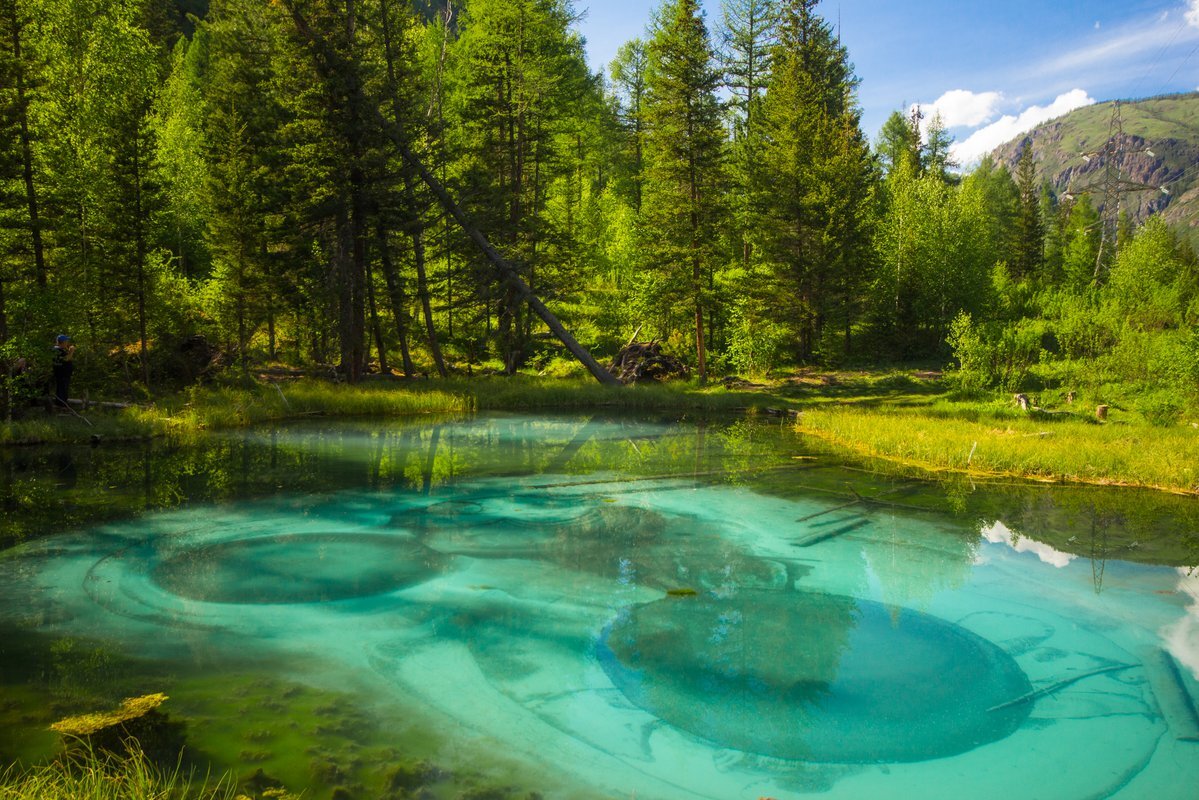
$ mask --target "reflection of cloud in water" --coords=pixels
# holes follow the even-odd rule
[[[1178,568],[1180,578],[1177,587],[1178,592],[1189,597],[1191,602],[1184,617],[1176,622],[1163,628],[1161,634],[1168,650],[1180,664],[1190,670],[1195,679],[1199,681],[1199,568]]]
[[[1009,529],[1001,520],[993,523],[982,527],[980,532],[988,542],[1007,545],[1017,552],[1028,552],[1034,554],[1043,562],[1057,568],[1062,568],[1066,566],[1078,556],[1060,551],[1044,543],[1026,537]]]

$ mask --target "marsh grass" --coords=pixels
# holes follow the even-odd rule
[[[768,394],[728,391],[718,386],[705,388],[687,384],[633,386],[619,389],[602,386],[589,379],[516,376],[403,382],[367,383],[354,386],[309,380],[269,383],[246,382],[218,387],[197,387],[149,405],[137,406],[114,412],[88,411],[86,421],[74,415],[34,416],[0,427],[0,444],[87,442],[93,435],[107,440],[165,435],[185,436],[206,431],[311,417],[398,417],[431,414],[461,414],[481,410],[577,410],[581,409],[706,411],[713,412],[763,408],[773,405],[787,405],[786,399]]]
[[[838,373],[831,376],[807,376],[753,391],[729,391],[718,385],[703,387],[688,382],[610,389],[587,378],[503,377],[498,376],[340,385],[311,379],[268,384],[249,380],[218,387],[198,387],[150,405],[115,412],[87,414],[92,426],[71,415],[25,419],[0,428],[0,444],[26,442],[85,442],[95,434],[104,439],[158,436],[186,437],[213,430],[316,417],[400,417],[437,414],[454,415],[484,411],[657,411],[687,413],[759,412],[765,409],[803,410],[797,428],[851,453],[929,470],[1148,487],[1187,492],[1199,492],[1199,430],[1187,421],[1168,425],[1136,404],[1109,401],[1112,390],[1051,411],[1021,412],[1007,395],[964,393],[949,382],[924,380],[904,373]],[[1098,425],[1091,415],[1097,403],[1111,404],[1109,421]]]
[[[140,751],[123,758],[87,753],[29,768],[10,766],[0,773],[0,800],[233,800],[237,795],[235,783],[227,777],[214,779],[188,773],[178,766],[171,769],[163,769],[154,765]]]
[[[1077,414],[1049,415],[1026,414],[996,403],[937,403],[922,407],[820,406],[800,414],[796,429],[856,454],[929,470],[1100,484],[1140,486],[1183,492],[1199,492],[1199,430],[1189,426],[1155,427],[1138,420],[1115,419],[1099,425]]]

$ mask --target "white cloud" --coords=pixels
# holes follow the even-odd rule
[[[1189,0],[1188,5],[1188,9],[1185,13],[1185,18],[1188,24],[1199,29],[1199,0]]]
[[[1073,110],[1096,102],[1085,90],[1077,88],[1058,96],[1052,103],[1045,106],[1032,105],[1016,115],[1005,115],[998,120],[976,131],[964,141],[953,144],[952,151],[954,158],[965,167],[972,164],[997,147],[1031,130],[1041,123],[1065,114]]]
[[[977,127],[992,120],[998,112],[1003,96],[998,92],[987,92],[977,93],[960,89],[955,89],[945,93],[932,104],[922,105],[926,126],[938,112],[946,128],[965,127]]]
[[[1034,554],[1043,562],[1057,568],[1065,567],[1078,556],[1059,551],[1049,545],[1027,538],[1013,531],[1000,521],[995,521],[991,525],[981,527],[981,533],[986,541],[997,544],[1007,545],[1017,552],[1029,552]]]

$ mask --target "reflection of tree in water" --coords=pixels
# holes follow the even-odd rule
[[[284,426],[273,430],[217,435],[186,443],[167,440],[69,450],[71,479],[62,479],[62,451],[10,447],[0,451],[0,546],[109,519],[177,505],[287,493],[317,493],[349,488],[406,489],[428,493],[462,479],[510,475],[603,473],[630,478],[657,474],[691,475],[703,483],[727,483],[790,499],[810,488],[844,495],[847,480],[867,497],[894,486],[890,476],[844,471],[830,457],[801,463],[794,456],[808,453],[800,437],[777,421],[741,418],[675,423],[668,416],[588,417],[502,416],[460,420],[451,425],[436,419]],[[958,480],[942,486],[931,482],[907,499],[914,506],[937,508],[970,520],[997,519],[1059,550],[1090,558],[1091,517],[1107,519],[1105,553],[1112,558],[1181,565],[1199,562],[1199,505],[1194,499],[1144,491],[1021,484],[991,485]],[[899,562],[894,568],[878,562],[879,574],[912,574]],[[966,557],[956,541],[953,562]],[[763,470],[782,465],[796,469]]]
[[[879,582],[883,603],[896,609],[905,606],[921,609],[927,607],[927,601],[941,592],[958,588],[965,584],[973,567],[979,544],[975,531],[964,527],[957,529],[930,524],[928,519],[909,519],[892,512],[874,516],[874,544],[863,549],[870,570]]]

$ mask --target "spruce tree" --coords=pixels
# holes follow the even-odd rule
[[[854,315],[853,301],[869,270],[869,225],[875,177],[868,146],[860,132],[854,100],[855,80],[844,49],[834,37],[828,24],[815,13],[815,0],[791,0],[782,5],[779,44],[774,54],[772,79],[763,105],[765,201],[761,207],[764,256],[770,280],[758,289],[764,303],[775,308],[771,315],[791,330],[793,354],[802,360],[812,359],[819,351],[826,324],[835,317],[842,325],[847,348]]]
[[[720,235],[724,212],[721,194],[725,186],[723,156],[724,135],[717,92],[720,81],[702,12],[697,0],[668,0],[655,12],[648,48],[646,115],[646,183],[642,211],[642,224],[646,298],[656,311],[668,317],[675,308],[691,317],[698,376],[704,382],[708,372],[705,320],[713,306],[711,287],[721,260]]]
[[[1037,178],[1031,141],[1026,141],[1017,166],[1015,179],[1019,194],[1019,201],[1013,245],[1012,259],[1009,264],[1013,278],[1023,280],[1040,278],[1044,259],[1045,228],[1041,213],[1040,188]]]

